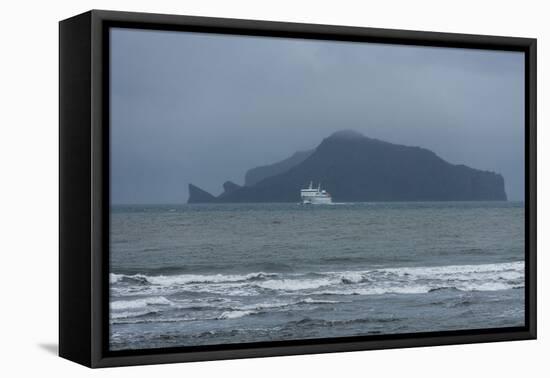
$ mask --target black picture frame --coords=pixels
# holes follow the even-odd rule
[[[537,326],[536,301],[536,39],[320,25],[137,13],[94,10],[62,21],[59,25],[59,125],[60,129],[59,196],[59,356],[90,367],[101,367],[273,356],[472,343],[535,339]],[[525,305],[525,327],[348,337],[317,340],[301,340],[143,350],[109,351],[108,344],[108,289],[109,181],[109,62],[108,29],[114,26],[143,29],[186,31],[213,33],[399,44],[444,47],[519,51],[525,53],[525,231]]]

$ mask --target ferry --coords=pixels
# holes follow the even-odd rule
[[[301,189],[301,194],[302,204],[306,205],[307,204],[332,204],[332,199],[330,194],[325,190],[321,190],[321,185],[320,182],[317,188],[313,188],[313,182],[310,182],[309,188]]]

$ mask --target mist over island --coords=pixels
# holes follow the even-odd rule
[[[270,202],[295,202],[300,199],[299,194],[301,189],[311,182],[322,184],[336,201],[345,202],[380,201],[503,201],[507,199],[504,186],[504,178],[500,174],[471,168],[464,165],[455,165],[445,161],[428,149],[398,145],[370,138],[351,130],[344,130],[328,136],[315,150],[296,153],[289,158],[270,165],[251,169],[245,173],[245,187],[228,181],[223,184],[224,192],[216,197],[194,185],[189,183],[189,203]]]

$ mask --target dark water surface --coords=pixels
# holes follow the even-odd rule
[[[110,346],[112,350],[167,347],[411,332],[518,326],[524,325],[524,203],[490,202],[440,202],[436,203],[383,203],[337,204],[330,206],[305,206],[294,204],[237,204],[158,206],[113,206],[111,219],[111,276]]]

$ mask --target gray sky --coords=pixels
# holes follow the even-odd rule
[[[111,182],[113,203],[184,203],[188,199],[187,184],[192,183],[214,194],[220,194],[222,182],[229,180],[242,185],[246,169],[282,160],[298,150],[312,149],[335,130],[354,129],[368,136],[391,142],[428,148],[449,162],[502,173],[510,201],[524,198],[524,62],[522,53],[493,51],[307,40],[122,29],[112,29],[111,34]]]

